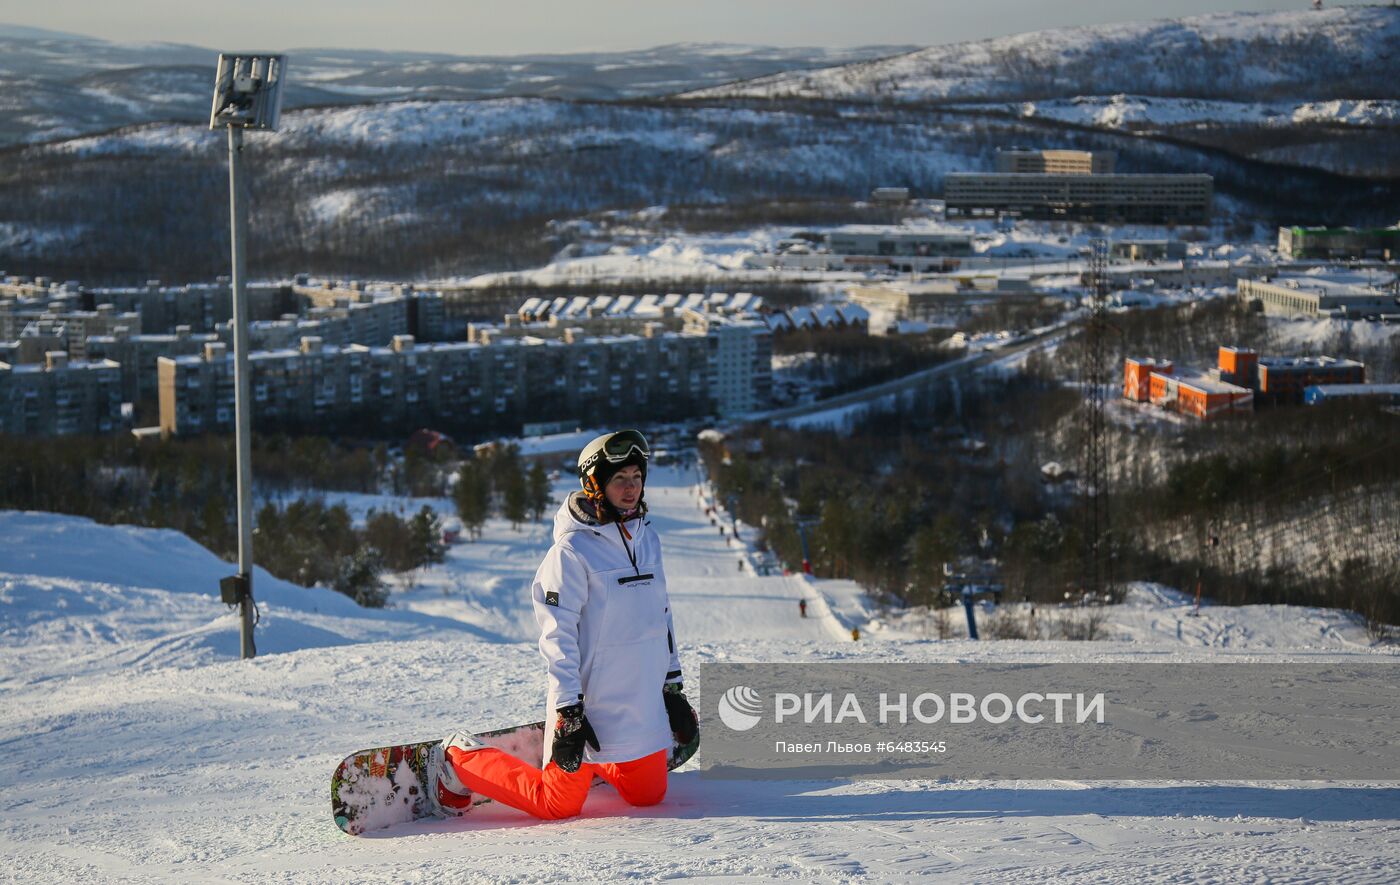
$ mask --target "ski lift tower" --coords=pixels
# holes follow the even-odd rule
[[[266,53],[223,54],[219,56],[209,129],[227,128],[229,156],[232,321],[234,344],[238,526],[238,574],[220,581],[223,602],[240,606],[242,659],[255,656],[253,633],[255,606],[252,594],[252,489],[248,346],[248,316],[244,246],[247,234],[246,201],[243,194],[242,165],[243,135],[245,130],[275,131],[279,122],[286,56]]]

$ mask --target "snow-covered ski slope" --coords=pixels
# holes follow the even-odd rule
[[[72,517],[0,511],[0,846],[6,859],[0,881],[225,882],[696,880],[877,880],[1153,882],[1180,881],[1393,881],[1400,851],[1400,790],[1396,784],[967,782],[712,782],[692,770],[673,774],[667,800],[653,809],[629,809],[608,787],[595,790],[578,820],[539,824],[501,806],[484,806],[463,820],[420,823],[359,840],[343,835],[329,818],[328,783],[334,763],[357,747],[518,722],[537,712],[545,686],[523,596],[546,532],[493,522],[479,542],[454,546],[447,563],[420,576],[391,612],[362,612],[332,592],[303,590],[258,574],[260,658],[236,661],[236,622],[214,598],[216,579],[232,569],[177,533],[97,525]],[[657,469],[648,488],[654,526],[663,532],[684,665],[697,696],[699,664],[708,661],[1287,661],[1394,656],[1394,650],[1371,648],[1355,620],[1336,612],[1275,607],[1207,608],[1200,619],[1187,619],[1181,596],[1144,587],[1110,622],[1116,642],[936,642],[903,623],[864,624],[866,638],[854,643],[841,630],[862,611],[850,584],[754,576],[701,509],[686,474]],[[797,599],[805,593],[815,616],[832,600],[842,628],[796,617]],[[356,512],[390,502],[354,498]]]

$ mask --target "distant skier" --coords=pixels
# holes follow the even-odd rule
[[[805,618],[807,617],[807,602],[804,598],[799,601],[799,607],[800,617]]]
[[[542,770],[497,748],[483,746],[465,731],[446,738],[430,766],[429,795],[444,814],[460,814],[469,809],[474,792],[542,818],[557,819],[579,814],[595,774],[612,784],[626,802],[637,806],[656,805],[666,794],[668,757],[674,740],[684,745],[697,737],[698,719],[682,692],[681,674],[658,538],[645,517],[644,489],[649,451],[645,437],[634,429],[599,436],[584,448],[577,461],[583,491],[572,493],[555,515],[554,542],[538,569],[530,592],[548,674],[548,709]]]

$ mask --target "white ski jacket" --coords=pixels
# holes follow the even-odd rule
[[[550,761],[556,709],[583,701],[587,718],[597,734],[600,750],[585,745],[584,762],[619,762],[637,759],[671,747],[672,739],[662,695],[664,683],[682,678],[658,537],[642,517],[625,523],[632,540],[625,539],[617,523],[598,525],[585,508],[586,499],[577,492],[556,512],[552,546],[537,571],[531,590],[535,617],[541,631],[540,648],[548,667],[548,712],[543,764]]]

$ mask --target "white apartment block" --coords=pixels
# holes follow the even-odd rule
[[[771,397],[772,383],[772,347],[771,330],[762,319],[689,310],[683,312],[685,333],[703,335],[709,342],[710,357],[708,361],[707,385],[719,416],[726,417],[747,414],[767,407]]]

